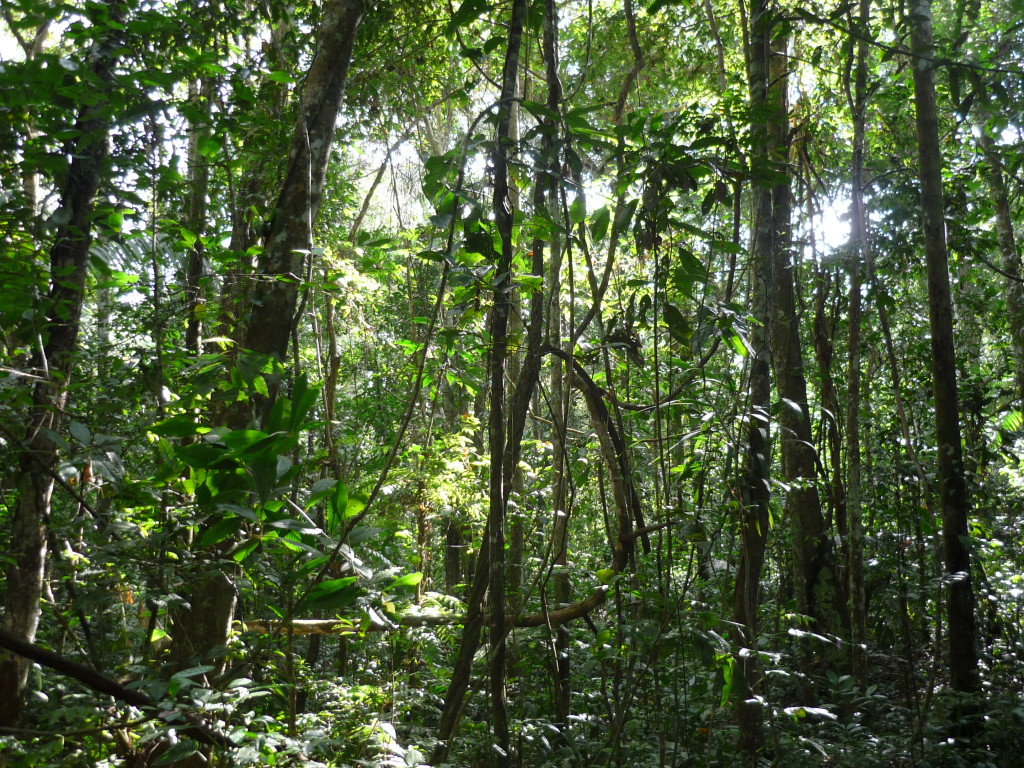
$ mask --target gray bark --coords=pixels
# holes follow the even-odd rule
[[[973,694],[979,687],[975,641],[974,598],[972,586],[968,532],[969,509],[962,451],[952,309],[945,230],[941,156],[934,77],[935,63],[930,0],[917,0],[912,6],[910,19],[917,132],[923,232],[926,261],[931,337],[933,391],[938,464],[937,479],[942,514],[943,548],[946,583],[950,681],[954,691]],[[965,721],[959,731],[969,737],[973,726]]]
[[[45,378],[36,384],[21,457],[18,497],[11,524],[9,562],[6,572],[7,584],[3,629],[22,641],[33,643],[40,619],[47,546],[47,526],[59,450],[47,435],[61,428],[78,340],[91,240],[91,221],[95,199],[109,151],[107,104],[101,99],[82,109],[75,127],[80,133],[71,152],[72,159],[58,209],[63,223],[58,227],[50,252],[50,275],[48,333],[44,346],[34,354],[34,367],[45,370]],[[0,726],[16,726],[21,716],[30,665],[24,657],[4,651],[0,656]],[[113,63],[112,27],[102,25],[91,55],[90,69],[103,84],[111,84]],[[124,5],[114,0],[104,7],[101,14],[116,22],[123,19]]]

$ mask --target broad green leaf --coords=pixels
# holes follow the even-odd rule
[[[608,206],[602,206],[593,213],[590,225],[590,230],[591,238],[596,242],[601,240],[606,236],[610,222],[610,214]]]
[[[151,764],[155,766],[170,765],[196,754],[199,750],[198,742],[190,739],[184,739],[173,745],[157,759]]]
[[[92,437],[89,429],[83,424],[77,421],[72,421],[69,427],[69,430],[73,437],[83,446],[88,446],[92,441]]]
[[[210,665],[203,665],[201,666],[191,667],[174,674],[173,677],[180,678],[192,678],[206,673],[215,669],[215,667]]]
[[[201,547],[206,548],[210,547],[238,533],[241,529],[243,522],[241,518],[237,517],[223,518],[217,522],[202,534],[199,539],[199,543]]]
[[[268,437],[268,434],[259,430],[253,430],[241,429],[228,432],[222,436],[222,442],[237,452],[241,452],[253,446]]]
[[[307,607],[314,607],[324,609],[338,609],[352,604],[359,595],[359,590],[355,583],[358,577],[352,576],[322,582],[314,587],[304,602]]]
[[[314,482],[310,490],[310,494],[305,504],[305,509],[308,510],[316,504],[332,495],[336,488],[338,481],[331,478],[322,478]]]
[[[188,414],[181,414],[159,422],[148,428],[151,433],[164,437],[189,437],[208,432],[208,428],[201,427],[195,420],[193,416]]]
[[[692,337],[692,329],[691,324],[687,317],[680,312],[674,305],[666,304],[663,309],[664,318],[666,323],[673,338],[682,345],[688,346]]]
[[[346,512],[349,502],[349,497],[347,488],[345,484],[338,480],[335,491],[327,508],[325,516],[325,521],[327,528],[327,533],[334,535],[340,531],[342,521],[348,516]]]
[[[242,541],[231,551],[230,555],[233,560],[240,563],[245,561],[252,552],[258,547],[261,542],[258,538],[253,538]]]
[[[569,210],[569,216],[571,224],[575,226],[584,220],[586,213],[584,201],[582,196],[576,196],[570,205]]]
[[[414,587],[422,581],[423,577],[422,572],[413,572],[397,578],[389,585],[388,590],[394,589],[400,587]]]

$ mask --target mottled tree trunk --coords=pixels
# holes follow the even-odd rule
[[[1017,247],[1003,165],[992,140],[982,127],[978,134],[978,142],[983,151],[988,169],[987,175],[995,209],[995,225],[1006,283],[1004,291],[1008,326],[1013,360],[1014,391],[1013,396],[1017,408],[1024,410],[1024,286],[1021,281],[1021,259]]]
[[[210,102],[212,95],[212,80],[205,80],[189,82],[189,99],[199,114],[199,118],[188,125],[188,186],[189,190],[188,205],[184,224],[195,238],[189,248],[185,264],[186,316],[185,348],[194,355],[200,352],[200,339],[203,328],[202,318],[206,302],[205,291],[203,285],[205,249],[202,239],[206,226],[206,200],[209,186],[210,168],[208,159],[203,154],[204,143],[210,137]]]
[[[354,41],[363,10],[363,0],[332,0],[324,6],[318,46],[305,80],[299,113],[289,151],[285,179],[271,217],[255,283],[252,287],[252,307],[243,344],[245,348],[283,360],[294,323],[303,263],[313,247],[313,234],[338,116],[343,99]]]
[[[861,377],[862,268],[870,257],[864,196],[865,135],[867,95],[867,66],[868,44],[862,40],[857,43],[854,81],[851,107],[854,131],[851,191],[851,233],[854,249],[849,268],[850,277],[848,323],[848,367],[846,425],[847,449],[847,481],[846,506],[848,525],[848,585],[852,648],[852,670],[854,678],[860,686],[867,686],[866,609],[864,574],[864,534],[862,500],[860,427]],[[870,21],[870,0],[860,0],[859,20],[865,31]]]
[[[934,77],[934,49],[930,0],[916,0],[911,7],[909,19],[911,32],[923,232],[926,261],[931,339],[933,392],[938,463],[937,478],[942,515],[943,547],[946,584],[950,682],[954,691],[970,695],[979,690],[975,641],[974,598],[971,575],[968,528],[969,507],[962,451],[952,309],[945,230],[941,156]],[[977,724],[962,719],[957,732],[968,737],[975,732]],[[968,709],[958,709],[959,716],[970,714]]]
[[[23,450],[19,460],[20,476],[10,535],[11,547],[6,573],[7,587],[3,628],[23,640],[33,643],[39,623],[47,548],[47,525],[58,459],[58,447],[48,435],[60,431],[78,340],[87,273],[94,203],[109,151],[109,107],[102,99],[82,109],[75,126],[78,136],[70,153],[72,159],[58,209],[61,222],[50,250],[50,287],[48,297],[47,335],[43,347],[34,354],[33,366],[46,374],[35,386]],[[4,651],[0,655],[0,727],[16,726],[21,716],[30,665],[26,658]],[[103,21],[121,22],[125,7],[117,0],[94,9],[98,30],[90,67],[99,81],[109,85],[113,66],[113,28]]]
[[[824,520],[817,484],[818,457],[813,441],[794,286],[795,281],[792,254],[791,223],[792,201],[787,161],[789,152],[787,116],[788,112],[788,40],[780,36],[774,38],[770,70],[770,109],[775,118],[771,123],[771,148],[774,173],[785,176],[772,186],[772,253],[774,278],[770,317],[771,353],[777,389],[782,404],[778,416],[782,458],[782,479],[789,487],[786,498],[786,514],[791,526],[794,580],[798,612],[811,617],[817,632],[835,632],[839,625],[832,545]]]
[[[343,98],[354,41],[363,10],[363,0],[331,0],[323,9],[318,46],[306,77],[299,113],[291,143],[285,179],[272,218],[256,282],[251,292],[252,309],[245,332],[244,347],[281,360],[286,356],[289,337],[295,321],[301,266],[312,247],[312,236],[338,116]],[[230,625],[234,608],[234,587],[225,573],[218,580],[209,574],[203,576],[205,587],[189,589],[186,609],[178,613],[171,653],[179,657],[205,657],[211,649],[222,644],[221,627]],[[248,416],[240,408],[227,417],[233,427],[242,428]],[[206,592],[212,585],[217,587],[217,599],[208,602]]]
[[[753,220],[751,244],[750,312],[755,321],[750,336],[747,432],[747,458],[740,512],[740,557],[737,570],[733,609],[734,641],[739,649],[735,656],[739,745],[745,765],[755,766],[764,744],[762,706],[756,695],[760,667],[755,649],[757,645],[759,589],[768,535],[771,464],[770,417],[771,373],[769,334],[773,288],[773,255],[777,236],[771,173],[773,169],[780,123],[784,131],[784,114],[779,114],[772,97],[770,72],[774,44],[770,7],[767,0],[756,0],[750,6],[748,64],[751,115],[751,166],[754,182],[752,194]]]

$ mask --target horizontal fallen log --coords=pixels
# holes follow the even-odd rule
[[[340,635],[373,632],[392,631],[402,628],[449,626],[463,623],[464,618],[461,614],[439,613],[412,613],[383,619],[375,614],[370,614],[367,621],[360,622],[345,618],[325,619],[294,619],[289,622],[275,619],[260,619],[235,622],[236,631],[269,634],[290,632],[295,636],[316,635]],[[550,625],[555,626],[580,618],[597,608],[605,599],[608,589],[603,585],[582,601],[552,611],[521,614],[509,622],[512,628],[529,628]]]

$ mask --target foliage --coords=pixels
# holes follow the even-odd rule
[[[58,458],[49,476],[43,616],[33,642],[152,699],[151,706],[128,704],[48,665],[33,666],[20,723],[0,723],[0,763],[13,766],[191,765],[198,752],[212,765],[426,766],[437,749],[489,552],[485,530],[496,480],[487,434],[495,349],[507,343],[503,421],[512,433],[518,392],[533,369],[539,382],[502,457],[506,595],[487,594],[483,616],[504,604],[510,756],[494,734],[495,637],[472,654],[457,733],[440,765],[1014,766],[1022,749],[1024,440],[1019,252],[1003,252],[999,217],[1020,234],[1021,33],[1012,2],[935,3],[948,243],[952,257],[961,422],[971,500],[970,542],[981,691],[968,700],[950,689],[942,546],[920,214],[908,23],[896,6],[867,3],[873,18],[863,25],[848,2],[770,11],[790,40],[787,153],[767,168],[752,162],[767,115],[751,107],[748,9],[737,2],[528,2],[516,98],[498,104],[511,5],[478,0],[366,4],[319,208],[309,203],[312,244],[295,273],[268,273],[264,255],[301,119],[307,76],[331,3],[5,2],[0,39],[0,555],[6,592],[18,574],[16,516],[38,462],[29,452],[41,383],[55,380],[45,350],[64,322],[81,326],[59,420],[43,434]],[[749,488],[750,377],[759,329],[751,238],[758,226],[754,195],[785,184],[793,201],[789,252],[817,475],[793,481],[784,473],[781,424],[798,403],[773,395],[769,521],[753,637],[735,619]],[[50,290],[69,278],[51,260],[76,157],[102,136],[82,132],[83,109],[110,123],[110,150],[93,207],[85,297],[74,311],[54,303]],[[786,502],[805,483],[819,493],[841,624],[827,629],[802,611],[801,533]],[[869,41],[865,157],[871,249],[864,257],[843,223],[853,190],[855,58],[858,40]],[[295,288],[288,355],[282,360],[243,348],[263,282]],[[859,413],[864,539],[856,539],[849,518],[848,373],[857,351],[864,372]],[[868,673],[860,680],[852,663],[853,554],[863,553]],[[752,690],[760,703],[764,749],[745,755],[735,711]],[[507,200],[493,200],[501,109],[511,109]],[[865,308],[860,352],[849,347],[849,289],[857,258]],[[508,338],[494,332],[495,290],[510,277]],[[510,268],[496,210],[512,212]],[[1009,187],[1004,212],[990,182],[997,164]],[[109,84],[93,71],[100,56],[113,62]]]

